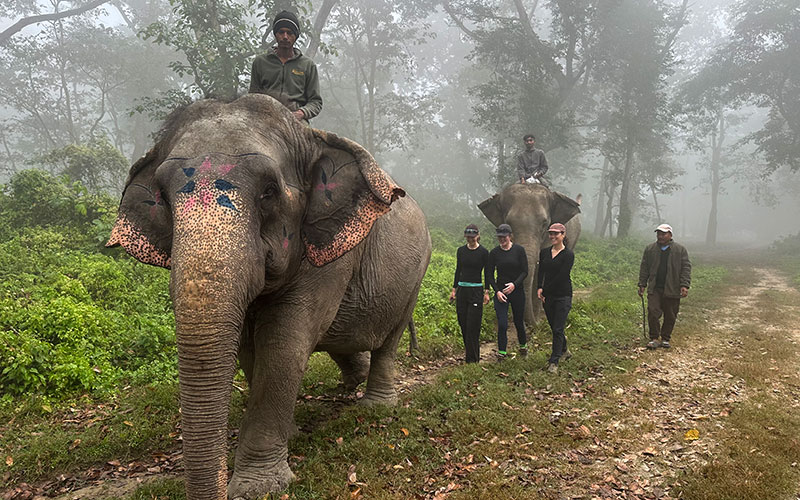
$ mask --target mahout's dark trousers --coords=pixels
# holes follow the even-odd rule
[[[456,291],[456,308],[458,321],[461,331],[466,353],[466,363],[478,362],[480,359],[480,341],[479,341],[482,318],[483,304],[483,287],[463,287],[459,286]]]
[[[517,334],[518,342],[520,346],[525,346],[527,343],[524,320],[525,308],[525,291],[521,288],[517,288],[511,294],[507,296],[507,302],[504,303],[498,300],[495,293],[494,304],[498,325],[498,351],[505,352],[507,349],[508,314],[510,305],[513,315],[513,319]]]
[[[656,291],[647,295],[648,301],[648,314],[649,336],[651,340],[658,340],[660,336],[663,341],[670,341],[672,332],[674,327],[679,310],[680,298],[665,297],[661,291]],[[663,314],[663,324],[660,324],[660,320]]]
[[[552,332],[552,352],[548,363],[558,364],[559,359],[567,350],[567,342],[565,334],[565,328],[567,320],[571,307],[572,297],[566,296],[564,297],[546,297],[543,307]]]

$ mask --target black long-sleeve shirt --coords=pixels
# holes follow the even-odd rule
[[[516,289],[520,288],[528,273],[528,265],[527,256],[523,247],[514,243],[509,250],[504,250],[499,246],[495,247],[489,254],[489,258],[486,276],[489,283],[495,291],[502,291],[506,284],[513,282]],[[495,280],[495,268],[497,271],[497,277]]]
[[[551,252],[552,247],[548,247],[540,250],[537,284],[537,288],[543,289],[542,294],[546,297],[572,297],[572,285],[570,275],[571,269],[574,263],[574,253],[566,247],[558,253],[554,259]]]
[[[484,283],[484,288],[489,289],[488,275],[486,272],[489,256],[488,250],[484,247],[479,245],[476,249],[470,249],[465,245],[457,249],[457,261],[453,284],[453,288],[457,288],[458,282]],[[482,272],[487,277],[484,281],[481,276]]]

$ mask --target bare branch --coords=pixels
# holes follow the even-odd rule
[[[306,49],[306,56],[313,57],[316,53],[319,47],[322,32],[332,9],[339,0],[324,0],[317,15],[313,24],[313,31],[311,35],[309,43]]]
[[[110,0],[93,0],[79,7],[61,12],[57,12],[46,14],[32,16],[21,19],[5,30],[0,33],[0,45],[3,44],[15,34],[30,25],[47,21],[52,21],[61,19],[86,12],[108,2]]]
[[[448,0],[443,0],[442,3],[443,8],[456,25],[468,36],[473,39],[477,39],[479,37],[473,31],[466,27],[466,25],[457,17]]]

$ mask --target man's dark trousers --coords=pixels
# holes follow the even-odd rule
[[[467,287],[459,286],[456,291],[456,304],[457,316],[465,347],[467,363],[478,362],[480,359],[480,345],[479,340],[482,317],[483,305],[483,287]]]
[[[648,313],[649,335],[651,340],[658,340],[660,336],[663,341],[670,341],[671,336],[679,310],[680,298],[665,297],[662,291],[657,290],[653,293],[648,293]],[[663,314],[663,324],[660,324],[660,319]]]
[[[553,340],[551,356],[548,363],[558,364],[559,359],[567,350],[567,343],[565,335],[565,328],[572,301],[570,296],[558,297],[546,298],[543,306],[547,319],[552,331]]]

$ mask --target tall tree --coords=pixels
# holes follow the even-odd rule
[[[442,0],[442,6],[451,19],[474,44],[472,59],[476,62],[475,70],[488,73],[485,81],[472,87],[474,121],[494,144],[498,166],[508,166],[506,151],[516,151],[522,133],[530,132],[536,135],[538,145],[548,151],[565,146],[576,140],[575,133],[576,112],[585,96],[575,90],[588,81],[591,65],[591,50],[597,1],[591,0],[555,0],[539,6],[539,1],[465,0]],[[497,184],[502,185],[512,180],[506,169],[498,172]],[[506,148],[508,140],[516,147]]]
[[[420,130],[428,123],[436,102],[431,88],[412,81],[416,70],[416,64],[411,48],[423,44],[433,36],[424,20],[428,13],[424,2],[416,0],[400,3],[387,0],[341,0],[331,14],[329,22],[332,35],[331,42],[337,48],[337,52],[320,61],[323,88],[327,87],[326,107],[335,117],[336,128],[359,141],[371,152],[377,155],[391,148],[404,149],[418,139]],[[325,116],[319,122],[325,124]]]
[[[600,104],[598,127],[603,139],[600,146],[602,152],[619,171],[610,178],[619,180],[619,207],[617,237],[628,236],[632,225],[635,208],[639,202],[643,185],[657,189],[668,184],[664,181],[675,176],[668,161],[671,111],[668,105],[666,87],[673,63],[672,49],[677,35],[685,20],[687,5],[686,0],[674,11],[664,4],[643,0],[617,0],[610,4],[606,3],[599,17],[593,79]],[[645,169],[649,165],[658,168]]]
[[[766,173],[772,172],[784,166],[794,171],[800,170],[800,10],[796,0],[763,0],[756,2],[741,0],[733,10],[734,29],[730,41],[719,50],[712,63],[723,72],[731,84],[731,97],[768,109],[768,118],[761,129],[749,135],[746,140],[756,145],[758,151],[766,160]]]

